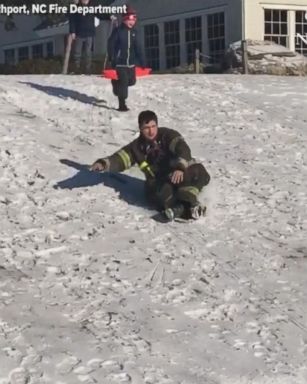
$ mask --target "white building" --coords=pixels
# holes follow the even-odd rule
[[[210,56],[211,63],[217,63],[228,45],[232,42],[244,39],[271,40],[284,45],[303,54],[307,55],[307,44],[301,39],[297,38],[297,35],[307,36],[307,20],[305,16],[307,9],[307,0],[129,0],[130,4],[134,6],[138,13],[142,40],[148,63],[154,70],[170,68],[193,61],[196,48],[200,49],[203,55]],[[3,24],[0,24],[0,63],[15,63],[27,57],[37,57],[64,54],[64,40],[68,30],[67,23],[51,28],[36,28],[41,21],[38,17],[30,16],[17,16],[16,20],[17,30],[5,33]],[[97,34],[94,45],[94,53],[101,54],[105,52],[108,32],[108,23],[104,22],[97,29]]]

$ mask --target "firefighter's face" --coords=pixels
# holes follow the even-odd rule
[[[158,128],[157,123],[153,120],[151,121],[143,124],[140,128],[141,133],[144,138],[150,141],[154,140],[156,137],[158,132]]]
[[[88,5],[89,1],[90,0],[81,0],[81,4],[84,5]]]

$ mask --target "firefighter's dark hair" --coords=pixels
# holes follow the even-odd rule
[[[144,124],[148,124],[151,121],[155,121],[157,125],[158,123],[158,119],[156,114],[155,113],[155,112],[148,110],[141,112],[138,117],[138,122],[140,129]]]

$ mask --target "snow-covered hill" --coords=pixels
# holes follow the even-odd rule
[[[307,80],[299,78],[164,75],[141,79],[130,91],[129,105],[132,110],[123,115],[113,109],[117,104],[108,81],[96,77],[32,76],[0,77],[0,218],[0,384],[23,384],[130,383],[137,384],[302,384],[307,382],[307,196],[307,162],[306,158],[307,120]],[[119,176],[89,173],[86,166],[99,157],[112,153],[137,135],[137,115],[143,108],[157,111],[161,125],[179,130],[193,149],[193,155],[203,161],[213,179],[201,197],[208,207],[208,216],[193,224],[159,224],[150,218],[153,213],[146,207],[142,193],[142,176],[136,168]]]

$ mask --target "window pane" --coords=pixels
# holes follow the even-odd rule
[[[273,20],[274,22],[278,22],[280,19],[280,11],[276,10],[273,10]]]
[[[280,44],[284,46],[287,46],[287,38],[285,37],[280,37]]]
[[[283,24],[285,23],[281,24],[281,34],[283,35],[287,35],[288,31],[287,24]]]
[[[287,22],[287,11],[281,11],[281,21],[283,22]]]
[[[47,56],[49,58],[53,56],[54,56],[54,47],[53,42],[48,42],[46,46]]]
[[[180,65],[180,46],[168,46],[170,47],[166,47],[166,64],[167,68],[172,68]]]
[[[271,10],[266,9],[265,12],[265,21],[270,22],[272,19],[272,14]]]
[[[272,32],[272,27],[271,29],[272,25],[270,23],[266,22],[265,25],[265,34],[271,34]]]
[[[225,28],[224,24],[220,26],[219,35],[220,36],[225,36]]]
[[[28,60],[29,58],[29,47],[22,47],[18,49],[18,59],[19,61]]]
[[[224,53],[225,47],[225,26],[224,22],[225,18],[223,11],[212,15],[208,15],[208,31],[209,49],[210,61],[214,64],[219,62]]]
[[[14,65],[15,63],[15,50],[13,49],[8,49],[10,50],[5,50],[4,53],[5,59],[4,57],[5,61],[5,64],[8,65]]]
[[[279,35],[280,33],[280,28],[278,23],[273,23],[273,34],[275,35]]]
[[[213,34],[213,28],[212,27],[208,27],[208,37],[209,39],[214,37]]]
[[[303,12],[301,11],[296,11],[296,20],[297,24],[299,21],[300,23],[303,22],[304,18]]]
[[[34,59],[38,58],[42,58],[43,56],[43,45],[41,44],[36,45],[32,46],[32,58]]]
[[[194,63],[195,59],[195,52],[198,48],[201,52],[202,50],[202,31],[201,27],[202,23],[202,18],[198,16],[199,17],[194,17],[187,19],[186,20],[186,46],[186,60],[188,64],[193,63]]]
[[[159,70],[160,66],[159,51],[159,29],[157,25],[155,24],[152,24],[144,26],[144,34],[145,52],[146,60],[149,66],[154,70]]]

